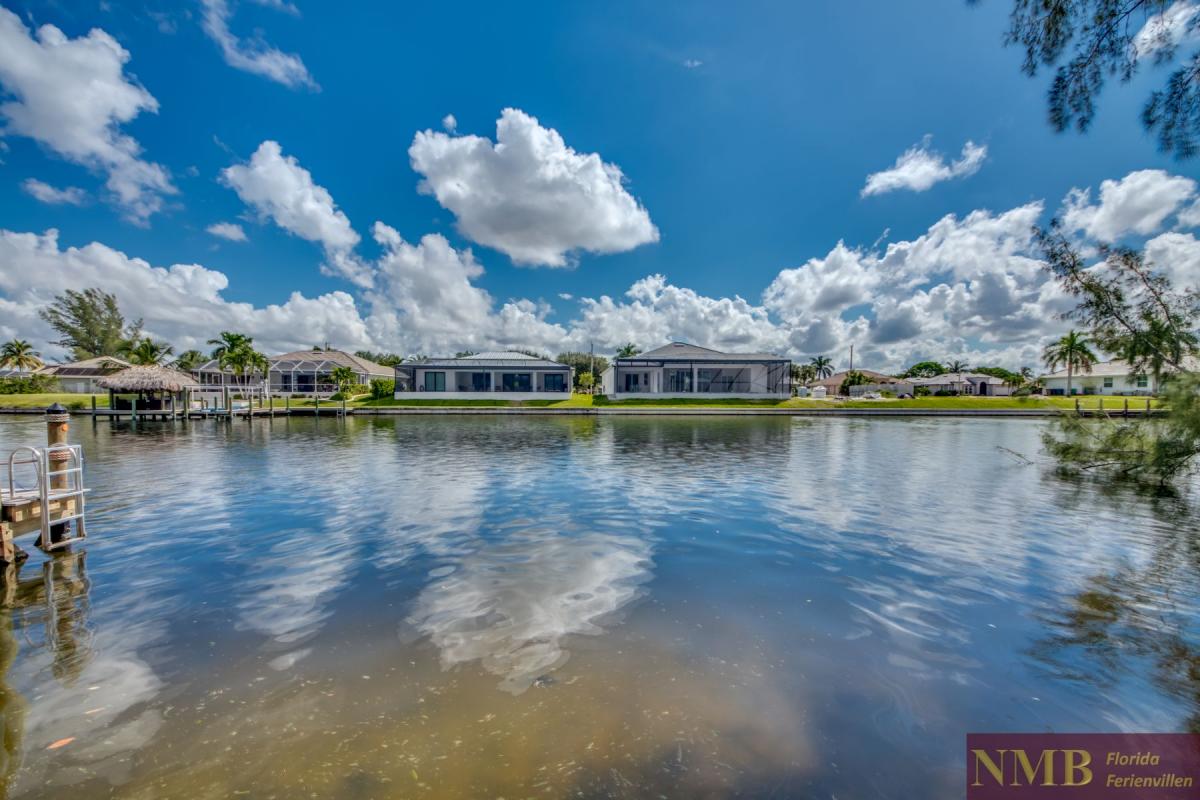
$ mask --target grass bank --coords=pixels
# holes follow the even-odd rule
[[[8,394],[0,395],[0,408],[43,409],[57,402],[71,410],[90,409],[93,395],[74,393],[34,393],[32,394]],[[97,399],[97,407],[107,408],[109,404],[109,398],[107,394],[93,396]]]

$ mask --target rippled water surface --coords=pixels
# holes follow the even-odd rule
[[[1191,504],[1065,481],[1007,451],[1037,458],[1040,421],[1022,420],[399,417],[118,425],[75,418],[70,438],[85,445],[90,495],[88,542],[49,559],[38,551],[5,583],[0,628],[0,765],[10,797],[546,797],[960,797],[966,731],[1200,730],[1200,657],[1196,635],[1199,550]],[[40,418],[0,419],[0,450],[43,440]]]

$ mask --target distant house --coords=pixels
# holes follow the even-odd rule
[[[1071,380],[1071,394],[1076,395],[1154,395],[1160,389],[1153,376],[1147,373],[1136,375],[1128,362],[1121,359],[1095,363],[1090,372],[1074,371]],[[1040,377],[1048,395],[1065,395],[1067,390],[1067,371],[1063,369]],[[1187,359],[1186,368],[1193,370],[1200,369],[1200,359]]]
[[[332,371],[338,367],[348,367],[354,372],[356,383],[367,385],[373,379],[392,379],[393,369],[343,351],[333,350],[299,351],[268,357],[269,373],[266,377],[257,372],[243,376],[236,375],[229,367],[222,368],[216,359],[210,360],[192,371],[201,386],[201,391],[222,391],[227,387],[236,390],[265,388],[275,395],[305,395],[330,396],[338,390],[331,377]]]
[[[925,388],[932,394],[947,392],[960,395],[985,396],[1011,396],[1013,387],[1000,378],[980,373],[959,372],[957,373],[948,373],[926,378],[913,378],[908,380],[916,389]]]
[[[113,374],[131,366],[131,364],[119,358],[108,356],[103,356],[61,364],[47,365],[36,371],[36,374],[51,376],[57,380],[60,391],[70,393],[95,393],[103,391],[95,382],[99,379]]]
[[[714,397],[786,398],[790,396],[790,360],[773,354],[722,352],[680,342],[676,342],[627,358],[618,358],[601,374],[602,391],[611,398],[635,397],[683,397],[699,395]]]
[[[868,379],[870,388],[863,388],[859,393],[870,391],[892,391],[898,394],[912,393],[912,386],[905,381],[885,374],[865,369],[852,370],[862,374]],[[839,394],[841,386],[850,373],[849,369],[834,373],[828,377],[808,383],[810,390],[819,386],[825,388],[829,396],[835,396]]]
[[[572,368],[568,365],[513,351],[483,352],[460,358],[443,358],[397,365],[394,369],[395,399],[487,399],[520,400],[545,399],[561,400],[569,397],[572,385]]]

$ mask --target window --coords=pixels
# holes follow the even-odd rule
[[[545,374],[543,380],[544,391],[553,392],[557,392],[564,391],[565,387],[565,376],[559,373]]]
[[[633,392],[638,391],[640,375],[639,373],[624,373],[624,388],[626,392]]]
[[[1112,377],[1104,377],[1103,380],[1103,388],[1113,388],[1114,383]]]
[[[1146,388],[1148,385],[1148,377],[1145,375],[1138,375],[1136,379],[1136,386],[1139,388]]]
[[[502,379],[502,390],[508,392],[530,392],[532,389],[532,373],[503,373],[501,377]]]
[[[425,372],[424,376],[425,382],[425,391],[445,391],[445,372]]]
[[[486,392],[490,390],[490,373],[483,372],[471,373],[471,381],[472,391],[481,392]]]

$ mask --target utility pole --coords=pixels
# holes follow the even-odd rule
[[[852,343],[850,346],[849,369],[850,372],[853,372],[854,366],[853,368],[854,346]]]
[[[596,382],[594,350],[594,341],[590,343],[590,372],[592,379],[591,393],[594,394],[595,382]]]

